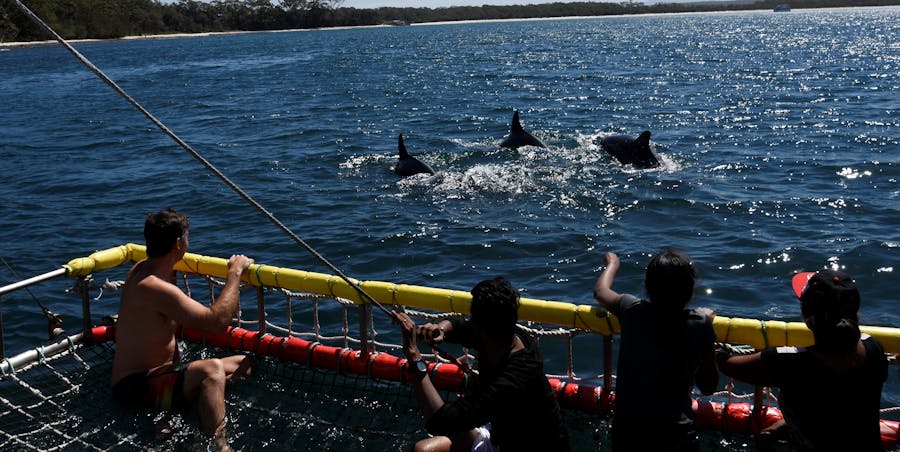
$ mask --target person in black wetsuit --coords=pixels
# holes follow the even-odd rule
[[[393,314],[403,333],[403,351],[409,363],[410,381],[426,420],[426,429],[433,436],[416,443],[414,451],[456,450],[471,451],[565,451],[569,450],[568,437],[558,404],[544,373],[542,356],[534,340],[517,330],[519,295],[507,280],[501,277],[478,283],[472,290],[471,314],[468,320],[448,320],[416,326],[406,314],[397,312]],[[470,383],[465,395],[452,403],[445,403],[431,382],[427,372],[419,370],[425,366],[417,345],[418,339],[433,344],[444,342],[458,343],[476,350],[479,374]]]
[[[822,270],[815,273],[802,273],[795,275],[793,282],[795,292],[800,299],[802,319],[813,333],[815,344],[808,347],[772,347],[750,355],[732,356],[723,351],[717,354],[718,365],[722,372],[737,379],[757,385],[779,388],[779,402],[785,421],[759,436],[763,438],[771,435],[786,436],[798,451],[882,451],[883,447],[880,434],[879,417],[882,386],[887,377],[887,362],[882,348],[873,337],[860,333],[858,315],[860,296],[854,280],[842,271]]]

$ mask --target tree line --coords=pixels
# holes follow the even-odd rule
[[[792,8],[805,8],[897,5],[900,0],[771,0],[680,3],[658,3],[650,5],[629,1],[617,3],[583,2],[563,2],[527,5],[429,8],[408,8],[386,7],[371,9],[341,7],[342,0],[218,0],[211,1],[183,0],[165,5],[156,0],[22,0],[24,4],[66,39],[104,39],[157,34],[273,30],[448,21],[552,17],[597,16],[632,14],[770,9],[781,3],[789,3]],[[52,39],[28,18],[12,1],[0,2],[0,42],[22,42]]]

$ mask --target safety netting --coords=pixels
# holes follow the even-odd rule
[[[257,332],[234,328],[229,335],[210,338],[180,337],[180,350],[185,361],[246,352],[255,358],[254,374],[247,379],[229,386],[226,393],[227,430],[230,445],[237,450],[408,450],[415,441],[426,436],[418,407],[408,386],[391,378],[378,378],[365,371],[336,370],[337,360],[325,365],[317,358],[305,363],[293,362],[290,347],[284,356],[249,353],[250,343],[246,336],[258,336]],[[95,327],[94,344],[82,344],[66,339],[61,352],[52,356],[41,356],[19,369],[5,370],[0,382],[0,450],[133,450],[137,449],[182,450],[204,449],[211,446],[197,428],[196,414],[192,412],[160,413],[123,409],[113,401],[109,383],[114,347],[112,328]],[[605,441],[604,420],[569,409],[565,413],[575,440],[589,449]],[[441,390],[444,400],[456,399],[457,391]],[[208,338],[214,342],[231,341],[223,346],[209,345]],[[382,362],[399,363],[401,359],[394,357]],[[358,351],[349,351],[346,356],[358,355]],[[401,377],[401,365],[394,374]],[[272,342],[288,342],[280,337]],[[394,355],[380,353],[385,359]]]

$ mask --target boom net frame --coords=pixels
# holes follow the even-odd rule
[[[179,342],[185,361],[237,353],[254,355],[258,364],[251,380],[230,387],[226,393],[229,439],[234,447],[249,450],[272,446],[358,450],[406,450],[418,439],[425,438],[424,423],[405,379],[398,329],[342,288],[341,283],[325,275],[302,272],[304,284],[313,290],[297,290],[294,283],[276,284],[280,273],[285,281],[297,276],[255,265],[241,288],[241,309],[226,335],[206,335],[182,329]],[[114,350],[114,315],[119,298],[108,296],[121,282],[94,282],[94,272],[117,268],[119,264],[142,259],[143,247],[128,244],[68,263],[65,273],[79,278],[72,290],[83,299],[83,332],[0,361],[0,448],[106,450],[125,448],[194,449],[202,438],[191,415],[123,411],[113,402],[108,382]],[[522,317],[548,317],[551,321],[524,320],[519,327],[537,339],[546,355],[566,356],[566,363],[547,363],[548,380],[556,391],[576,450],[603,448],[608,442],[608,415],[611,401],[613,348],[612,338],[618,330],[615,318],[596,307],[570,309],[562,303],[526,299]],[[705,443],[714,448],[731,441],[746,442],[747,436],[781,418],[771,391],[738,386],[729,381],[722,392],[696,399],[695,410]],[[429,289],[423,292],[392,284],[381,291],[386,303],[410,306],[406,310],[418,323],[467,314],[465,292]],[[223,284],[222,259],[188,255],[179,269],[178,286],[197,300],[212,301]],[[446,401],[455,398],[467,382],[464,372],[451,362],[430,353],[431,375]],[[409,292],[421,298],[446,298],[450,310],[413,308]],[[718,337],[733,335],[746,337],[748,332],[733,327],[744,319],[719,319]],[[882,432],[886,447],[897,446],[897,420],[882,420]],[[477,368],[477,360],[463,348],[448,348],[465,363]],[[572,312],[571,325],[562,327],[557,319]],[[896,417],[897,407],[883,410],[883,417]],[[766,342],[771,334],[762,322],[761,335]],[[276,283],[260,284],[273,274]],[[112,315],[91,314],[101,309]]]

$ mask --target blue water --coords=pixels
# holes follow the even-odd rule
[[[663,245],[676,245],[692,255],[702,278],[694,304],[711,307],[724,316],[798,320],[799,308],[789,289],[790,276],[796,271],[838,266],[856,277],[863,297],[862,322],[900,327],[896,306],[900,245],[900,7],[886,8],[650,16],[499,22],[230,35],[172,39],[84,43],[75,46],[150,111],[346,274],[360,278],[468,290],[476,281],[503,273],[530,297],[587,304],[606,251],[618,252],[624,264],[614,287],[621,292],[639,293],[647,257]],[[49,271],[70,259],[126,242],[142,243],[141,229],[146,213],[172,206],[192,216],[191,251],[220,257],[242,251],[267,264],[329,272],[158,130],[58,45],[0,51],[0,254],[23,277]],[[650,171],[622,168],[598,146],[604,135],[648,131],[664,166]],[[32,296],[21,292],[3,298],[5,327],[21,331],[5,337],[7,349],[20,350],[44,335]],[[399,179],[391,173],[401,132],[411,153],[432,165],[437,175]],[[545,142],[549,149],[498,150],[514,111],[519,109],[524,127]],[[78,328],[79,305],[70,295],[60,294],[55,309],[69,315],[68,327]],[[900,388],[895,371],[885,390],[886,403],[900,406]],[[97,311],[115,311],[114,304],[98,302]],[[16,280],[4,265],[0,282]]]

